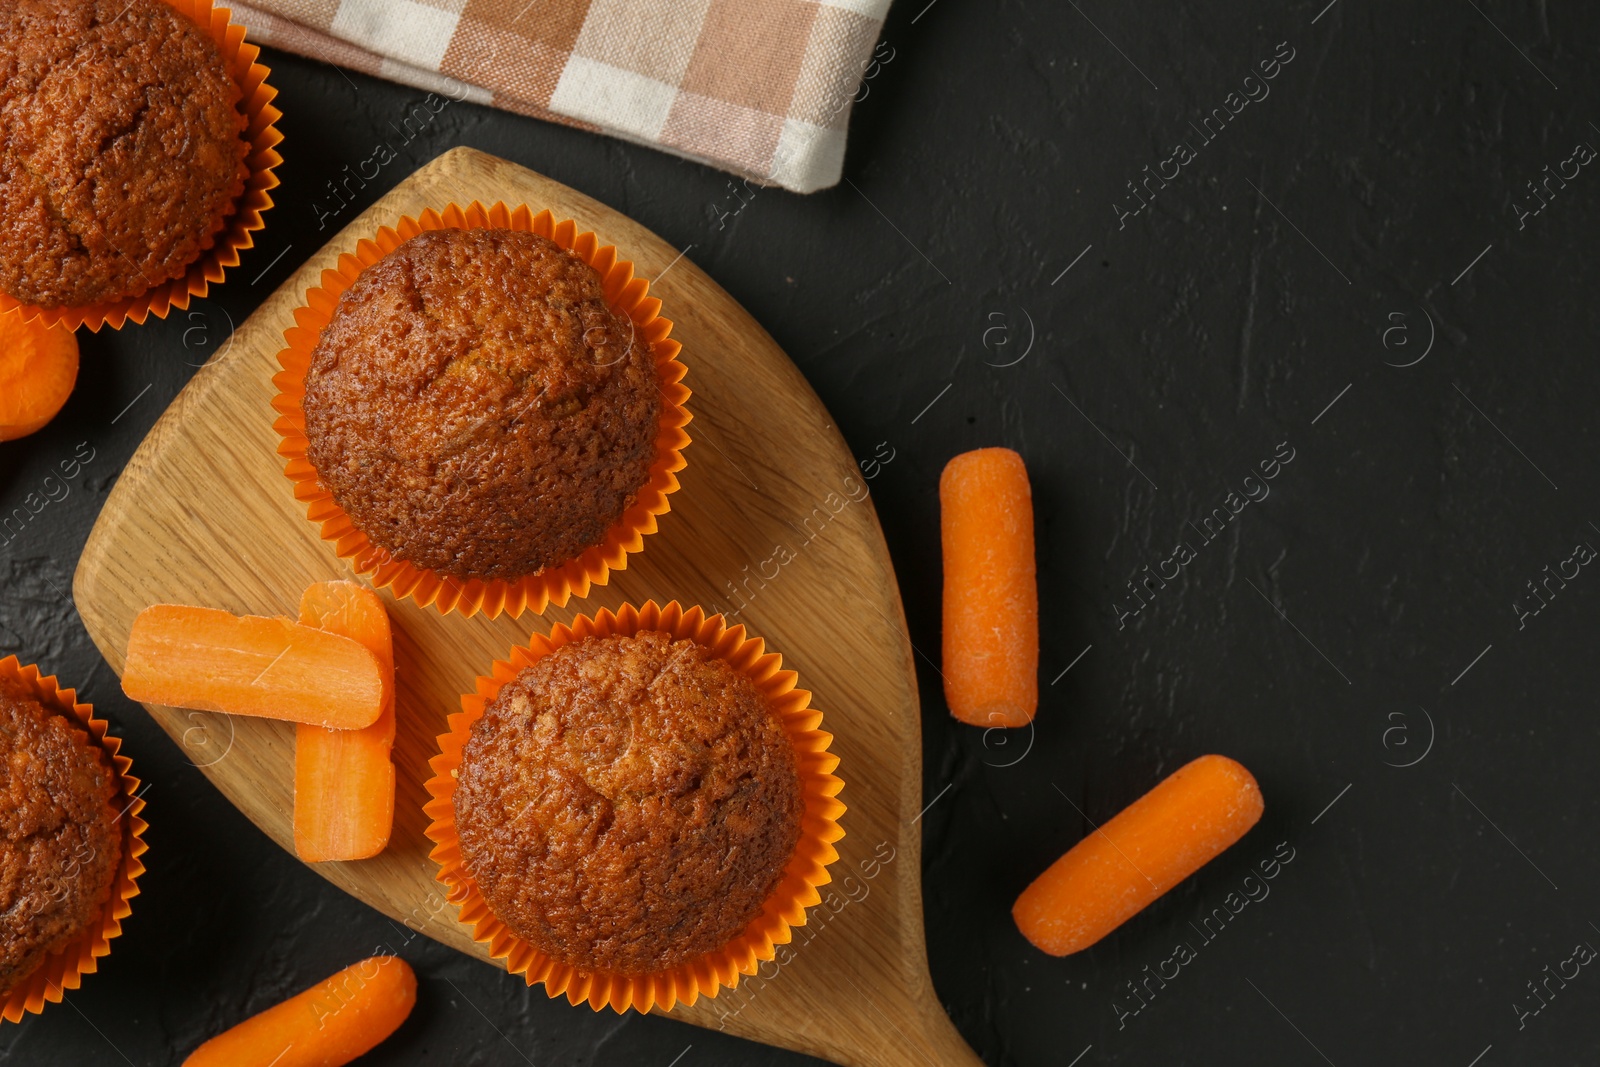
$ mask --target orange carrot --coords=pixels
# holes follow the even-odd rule
[[[382,711],[374,724],[359,730],[330,729],[305,723],[296,727],[294,831],[296,853],[306,862],[365,859],[380,853],[388,842],[392,828],[395,792],[395,768],[390,755],[395,734],[393,645],[389,618],[382,600],[370,589],[350,581],[330,581],[313,585],[304,592],[300,607],[300,623],[358,640],[376,656],[383,670],[385,697]]]
[[[1017,453],[1007,448],[985,448],[957,455],[945,467],[940,482],[944,578],[943,603],[943,668],[945,695],[953,716],[975,726],[1022,726],[1030,723],[1037,709],[1039,638],[1031,491],[1023,461]]]
[[[0,315],[0,441],[12,440],[34,433],[49,423],[63,406],[74,388],[79,366],[79,349],[74,333],[62,325],[44,326],[39,319],[24,322],[20,309]]]
[[[375,956],[353,965],[292,998],[254,1016],[202,1044],[184,1062],[184,1067],[341,1067],[372,1049],[397,1029],[410,1013],[416,1001],[416,978],[409,964],[395,956]]]
[[[313,723],[328,727],[356,729],[372,725],[382,712],[385,691],[383,671],[377,657],[361,643],[349,637],[298,624],[286,618],[238,617],[217,609],[158,604],[139,613],[130,633],[123,683],[124,693],[134,700],[170,706]]]
[[[1083,840],[1036,879],[1017,899],[1012,914],[1022,934],[1042,951],[1058,957],[1088,948],[1241,838],[1260,819],[1264,803],[1255,779],[1243,766],[1225,757],[1207,754],[1185,765]]]

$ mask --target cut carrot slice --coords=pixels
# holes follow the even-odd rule
[[[952,715],[963,722],[984,727],[1020,727],[1032,722],[1038,703],[1039,630],[1031,488],[1022,458],[1007,448],[984,448],[958,455],[947,463],[940,480],[941,522],[944,579],[943,598],[943,673],[946,698]]]
[[[393,956],[376,956],[350,966],[300,994],[250,1018],[202,1044],[184,1062],[184,1067],[342,1067],[374,1048],[397,1029],[415,1006],[417,984],[413,970],[404,960]]]
[[[141,612],[134,622],[128,645],[122,689],[132,699],[147,703],[309,723],[336,728],[357,729],[369,726],[381,715],[385,696],[384,672],[376,656],[357,640],[279,618],[236,616],[217,609],[158,604]]]
[[[74,333],[62,325],[46,326],[38,319],[24,321],[20,309],[0,315],[0,441],[12,440],[34,433],[49,423],[64,405],[73,390],[79,367],[79,348]]]
[[[1265,806],[1255,778],[1240,763],[1222,756],[1207,754],[1185,765],[1083,840],[1036,879],[1016,901],[1012,916],[1023,935],[1043,952],[1059,956],[1088,948],[1240,839],[1260,819]]]
[[[392,830],[395,793],[395,770],[391,754],[395,733],[393,645],[389,618],[382,600],[372,590],[350,581],[330,581],[309,586],[300,603],[300,623],[358,640],[377,657],[384,674],[385,700],[378,720],[364,729],[342,730],[300,723],[296,728],[294,835],[297,855],[307,862],[366,859],[383,851]]]

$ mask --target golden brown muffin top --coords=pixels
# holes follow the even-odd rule
[[[793,747],[778,717],[751,680],[703,646],[662,633],[587,639],[560,647],[508,682],[473,726],[458,775],[454,806],[464,862],[494,913],[518,935],[553,958],[581,968],[629,974],[655,973],[721,947],[743,931],[775,889],[799,839],[804,804]]]
[[[61,948],[99,920],[116,878],[123,848],[118,781],[105,751],[68,717],[46,708],[17,684],[0,679],[0,886],[0,996],[34,971],[49,953]]]
[[[648,478],[661,405],[659,377],[648,344],[605,301],[598,273],[579,258],[534,233],[490,229],[443,229],[418,234],[369,267],[343,295],[310,360],[304,404],[310,458],[324,485],[372,542],[402,560],[454,577],[513,580],[570,560],[601,539],[631,505]]]
[[[247,174],[241,94],[212,38],[160,0],[11,0],[0,5],[0,289],[27,304],[45,307],[82,306],[134,295],[184,273],[188,264],[215,243],[215,235],[235,208]]]

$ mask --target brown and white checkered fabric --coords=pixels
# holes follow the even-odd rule
[[[833,186],[840,179],[850,104],[874,62],[873,51],[890,0],[251,0],[232,9],[255,41],[419,87],[625,138],[801,193]]]

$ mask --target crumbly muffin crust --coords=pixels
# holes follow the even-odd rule
[[[242,193],[248,173],[240,88],[230,75],[214,40],[160,0],[12,0],[0,5],[0,290],[29,305],[51,308],[88,305],[135,295],[184,273],[188,265],[212,245]]]
[[[48,954],[62,948],[98,920],[115,884],[122,851],[118,782],[107,755],[75,722],[41,704],[19,686],[0,679],[0,854],[0,996],[8,992],[35,970]]]
[[[648,478],[661,406],[660,380],[648,344],[605,302],[600,276],[587,263],[538,235],[519,231],[443,229],[420,233],[365,270],[341,298],[311,357],[304,402],[309,458],[334,499],[371,541],[395,557],[452,577],[513,580],[570,560],[601,540],[634,501]]]
[[[794,749],[778,717],[752,681],[699,644],[654,631],[631,636],[591,638],[560,647],[509,681],[473,727],[458,774],[454,806],[464,862],[492,910],[515,933],[553,958],[584,969],[629,974],[654,973],[718,948],[742,932],[775,889],[798,842],[804,805]]]

